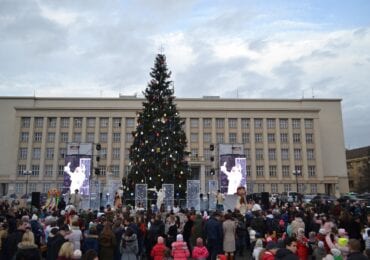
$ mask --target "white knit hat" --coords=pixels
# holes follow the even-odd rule
[[[182,234],[178,234],[176,238],[177,241],[183,241],[183,235]]]

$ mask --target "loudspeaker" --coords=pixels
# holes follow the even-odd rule
[[[269,208],[269,192],[261,192],[261,202],[264,208],[267,209]]]
[[[41,203],[40,196],[40,192],[32,192],[31,203],[31,205],[37,208],[38,209],[40,209]]]

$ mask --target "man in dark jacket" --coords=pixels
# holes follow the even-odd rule
[[[369,259],[365,255],[361,253],[361,244],[359,240],[355,239],[350,239],[348,243],[349,251],[350,252],[347,258],[347,260],[365,260]]]
[[[68,241],[64,239],[65,234],[66,236],[66,231],[70,230],[69,229],[67,224],[64,226],[60,227],[59,231],[58,228],[53,228],[51,229],[47,244],[47,260],[52,260],[57,259],[59,251],[64,242]]]
[[[275,256],[275,259],[280,260],[299,260],[299,258],[296,254],[297,248],[297,241],[295,238],[291,238],[289,237],[284,241],[285,245],[285,248],[282,248],[278,250]]]
[[[210,256],[210,260],[216,260],[217,254],[221,253],[223,249],[223,243],[222,245],[223,237],[223,233],[222,224],[220,221],[220,214],[216,211],[207,221],[204,229],[207,242],[207,248],[209,252]]]
[[[10,233],[4,242],[4,244],[3,248],[4,248],[5,259],[12,259],[12,258],[17,250],[18,245],[22,240],[22,239],[24,232],[25,234],[26,228],[30,228],[29,222],[26,220],[21,220],[21,221],[17,229],[17,230],[12,233]]]

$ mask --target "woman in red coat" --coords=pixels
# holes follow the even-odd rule
[[[162,260],[164,257],[165,252],[167,249],[167,247],[165,246],[163,237],[159,236],[157,239],[157,244],[155,244],[151,251],[151,258],[152,256],[154,260]]]
[[[308,258],[308,239],[305,237],[303,228],[299,228],[297,234],[297,254],[300,260],[307,260]]]

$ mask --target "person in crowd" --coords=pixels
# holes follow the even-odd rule
[[[120,248],[121,256],[121,260],[135,260],[137,259],[137,255],[139,251],[138,244],[137,236],[134,232],[132,228],[128,227],[125,232],[121,240]]]
[[[8,224],[3,222],[1,222],[0,225],[0,257],[5,257],[2,255],[3,251],[3,246],[4,242],[6,239],[8,235]]]
[[[190,255],[189,249],[188,248],[186,244],[183,240],[183,236],[180,234],[178,234],[176,238],[176,241],[172,243],[171,247],[172,249],[171,255],[173,256],[174,260],[187,260],[187,259]]]
[[[4,259],[12,259],[14,255],[17,250],[18,242],[19,244],[22,240],[23,235],[28,227],[29,228],[30,228],[29,223],[29,219],[25,218],[19,222],[17,229],[13,232],[10,232],[5,241],[4,242]]]
[[[263,247],[263,243],[262,239],[257,239],[255,245],[253,249],[252,256],[253,259],[258,260],[259,258],[260,253],[261,253],[264,248]]]
[[[168,249],[165,245],[164,242],[164,238],[161,236],[160,235],[157,239],[157,242],[152,249],[150,254],[153,259],[154,260],[161,260],[163,259],[165,255],[165,251]]]
[[[224,209],[223,202],[224,204],[225,197],[221,192],[220,190],[217,190],[216,197],[216,210],[222,212]]]
[[[231,215],[231,214],[226,213],[224,217],[223,228],[223,249],[224,251],[226,256],[232,260],[234,257],[234,253],[236,249],[236,242],[235,238],[236,234],[236,224]]]
[[[296,238],[292,237],[287,237],[284,242],[285,244],[285,248],[281,248],[276,252],[275,259],[278,260],[299,260],[299,258],[296,254],[297,250],[297,242]]]
[[[195,244],[196,246],[196,241],[198,237],[202,237],[203,239],[203,236],[204,222],[201,215],[200,214],[196,214],[194,218],[193,225],[191,232],[190,239],[190,249],[194,248]]]
[[[169,218],[169,224],[166,241],[166,246],[169,247],[170,247],[172,243],[176,241],[176,239],[178,227],[176,223],[176,219],[175,215],[170,215]]]
[[[76,251],[76,249],[80,250],[81,248],[82,232],[80,229],[79,225],[78,220],[74,220],[72,223],[72,225],[71,229],[65,237],[65,238],[74,244],[74,248]]]
[[[15,254],[15,260],[41,260],[41,253],[35,241],[34,235],[32,231],[28,229],[24,232],[21,242],[18,244],[18,248]]]
[[[99,260],[98,255],[98,254],[95,250],[91,249],[90,249],[83,254],[81,259],[84,260]]]
[[[266,250],[261,254],[259,259],[264,260],[274,260],[275,258],[276,253],[278,249],[278,246],[276,242],[272,241],[271,241],[266,244]]]
[[[63,244],[68,241],[64,238],[64,237],[69,230],[69,229],[68,225],[64,225],[59,228],[60,229],[56,228],[51,229],[48,240],[47,245],[47,255],[46,259],[49,260],[55,260],[58,256],[59,251]]]
[[[322,241],[318,241],[317,245],[318,246],[313,249],[313,254],[312,252],[313,259],[318,260],[322,260],[327,254],[326,249],[325,251],[324,242]]]
[[[367,256],[364,255],[361,251],[361,244],[359,240],[355,239],[350,239],[348,243],[349,250],[349,254],[347,258],[347,260],[368,260]]]
[[[210,254],[210,260],[215,260],[217,255],[221,253],[222,253],[222,243],[219,242],[224,240],[223,239],[223,232],[222,225],[221,220],[220,222],[221,217],[220,213],[216,211],[212,215],[207,221],[205,225],[205,235],[207,242],[207,248]]]
[[[99,251],[99,239],[95,225],[92,225],[89,229],[89,231],[87,235],[86,233],[82,246],[82,253],[85,253],[91,249],[98,253]]]
[[[109,260],[113,259],[114,255],[114,249],[117,245],[115,236],[109,223],[105,223],[104,227],[100,235],[99,236],[99,259],[104,260]]]
[[[297,254],[300,260],[306,260],[308,257],[308,240],[305,236],[305,230],[302,228],[298,228],[297,235]]]
[[[193,249],[192,253],[192,257],[193,259],[204,260],[208,258],[209,254],[208,249],[204,246],[203,241],[204,240],[200,237],[198,237],[196,241],[196,245]]]
[[[74,248],[74,244],[72,242],[66,241],[68,242],[64,242],[59,251],[58,255],[57,260],[72,260],[73,258]]]
[[[146,250],[149,258],[151,250],[156,243],[157,241],[157,237],[160,236],[164,237],[165,235],[165,225],[161,218],[160,214],[156,214],[158,215],[153,215],[150,222],[149,221],[150,226],[148,232],[147,241],[148,241]]]

